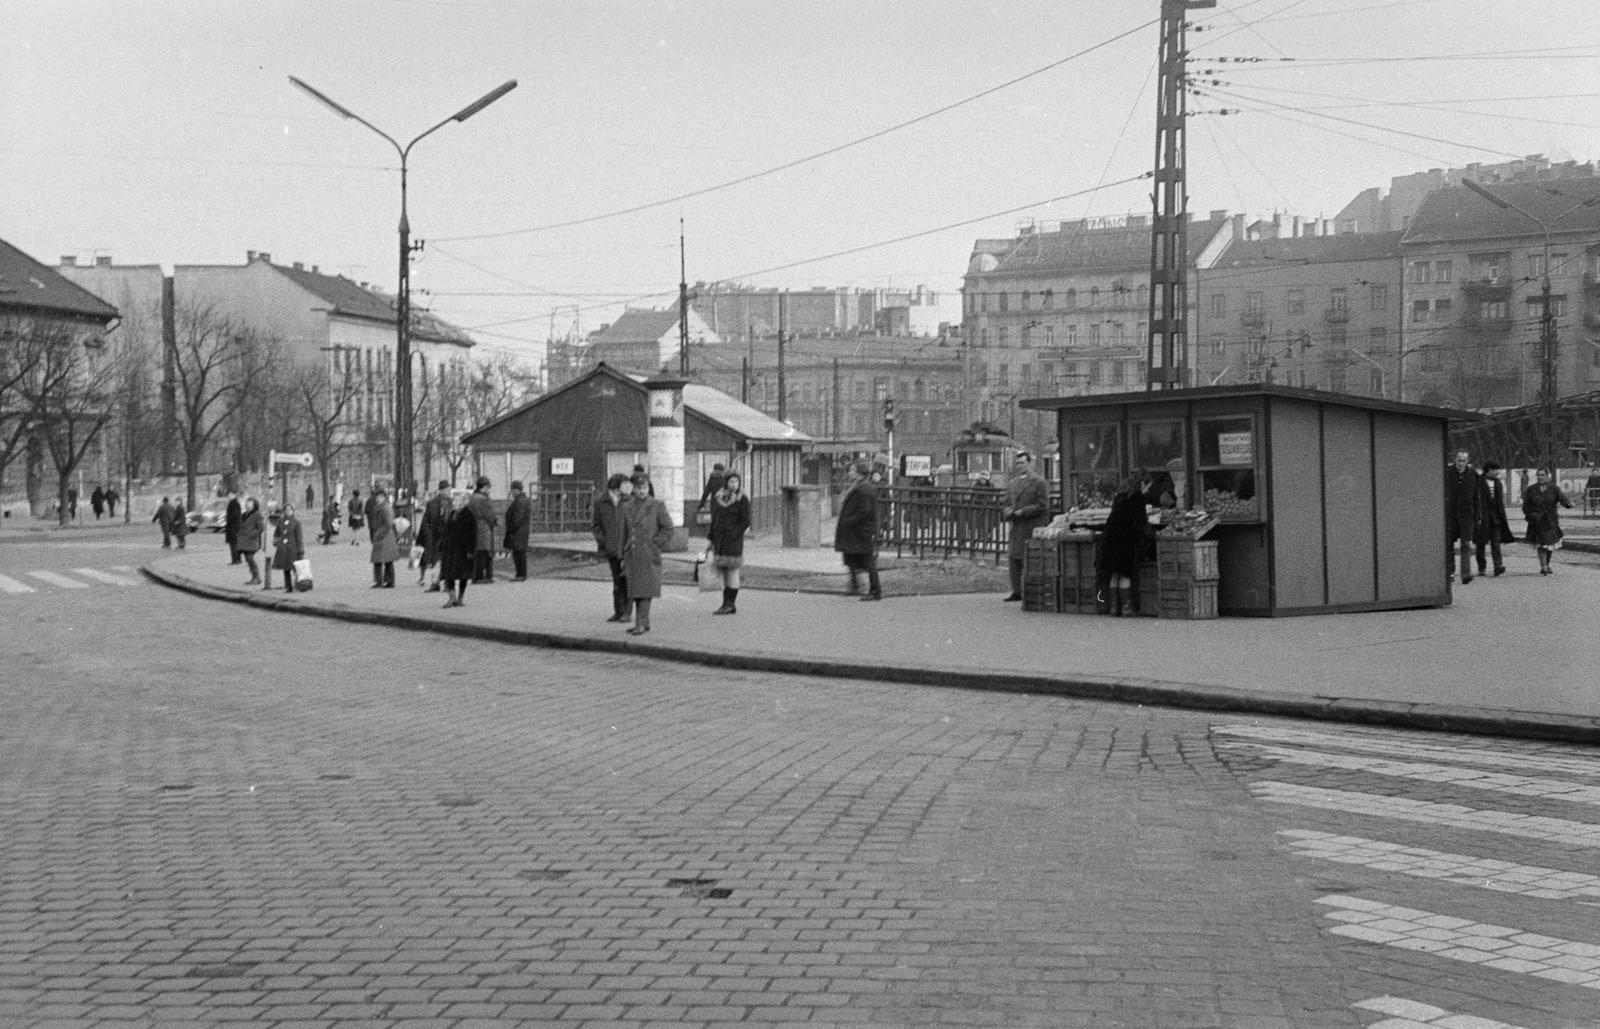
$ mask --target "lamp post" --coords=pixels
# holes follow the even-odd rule
[[[423,139],[452,121],[463,122],[516,88],[517,80],[509,80],[459,111],[423,132],[403,146],[386,133],[298,78],[289,75],[292,84],[343,118],[358,122],[391,144],[400,158],[399,275],[397,293],[396,366],[396,444],[394,488],[397,496],[403,488],[409,497],[415,497],[415,487],[412,460],[414,417],[411,394],[409,256],[412,249],[407,211],[407,162],[410,150]]]

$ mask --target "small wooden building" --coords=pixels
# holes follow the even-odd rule
[[[1182,509],[1206,508],[1222,520],[1205,538],[1219,541],[1219,610],[1224,615],[1272,616],[1449,605],[1443,494],[1450,419],[1476,417],[1466,412],[1270,385],[1249,385],[1028,400],[1022,406],[1057,412],[1065,506],[1105,505],[1120,481],[1138,467],[1155,474],[1156,488]]]
[[[521,479],[533,493],[552,488],[598,488],[612,473],[629,473],[636,464],[649,465],[647,394],[644,376],[622,372],[602,363],[586,374],[467,434],[462,440],[476,452],[479,470],[491,478],[495,495],[502,496],[510,480]],[[809,436],[720,391],[691,382],[683,390],[685,414],[685,510],[672,512],[679,525],[692,525],[702,488],[716,462],[743,474],[756,532],[777,531],[781,525],[782,487],[801,482],[801,451],[812,441]]]

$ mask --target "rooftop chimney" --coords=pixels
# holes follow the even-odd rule
[[[267,252],[259,252],[257,255],[261,261],[271,264],[271,255]]]
[[[303,271],[304,269],[302,262],[297,261],[292,264],[293,268],[298,271]]]
[[[1212,209],[1209,214],[1209,220],[1220,221],[1227,218],[1228,214],[1227,209]]]
[[[108,268],[112,266],[112,255],[97,255],[95,263],[97,267]]]
[[[247,263],[253,263],[257,257],[257,252],[253,250],[247,250]]]
[[[62,255],[60,259],[61,266],[66,267],[76,267],[76,255]]]

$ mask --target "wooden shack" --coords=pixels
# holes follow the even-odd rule
[[[1470,413],[1317,391],[1256,384],[1022,401],[1024,407],[1057,412],[1065,506],[1103,505],[1133,468],[1146,468],[1156,479],[1155,491],[1181,509],[1206,508],[1222,519],[1206,538],[1218,541],[1220,581],[1217,607],[1223,615],[1274,616],[1444,606],[1451,600],[1444,540],[1443,487],[1450,419],[1476,417]]]

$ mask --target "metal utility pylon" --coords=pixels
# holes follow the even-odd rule
[[[1216,7],[1216,0],[1161,0],[1160,57],[1150,279],[1149,337],[1147,347],[1147,389],[1173,389],[1187,385],[1187,253],[1186,122],[1186,17],[1189,10]]]

